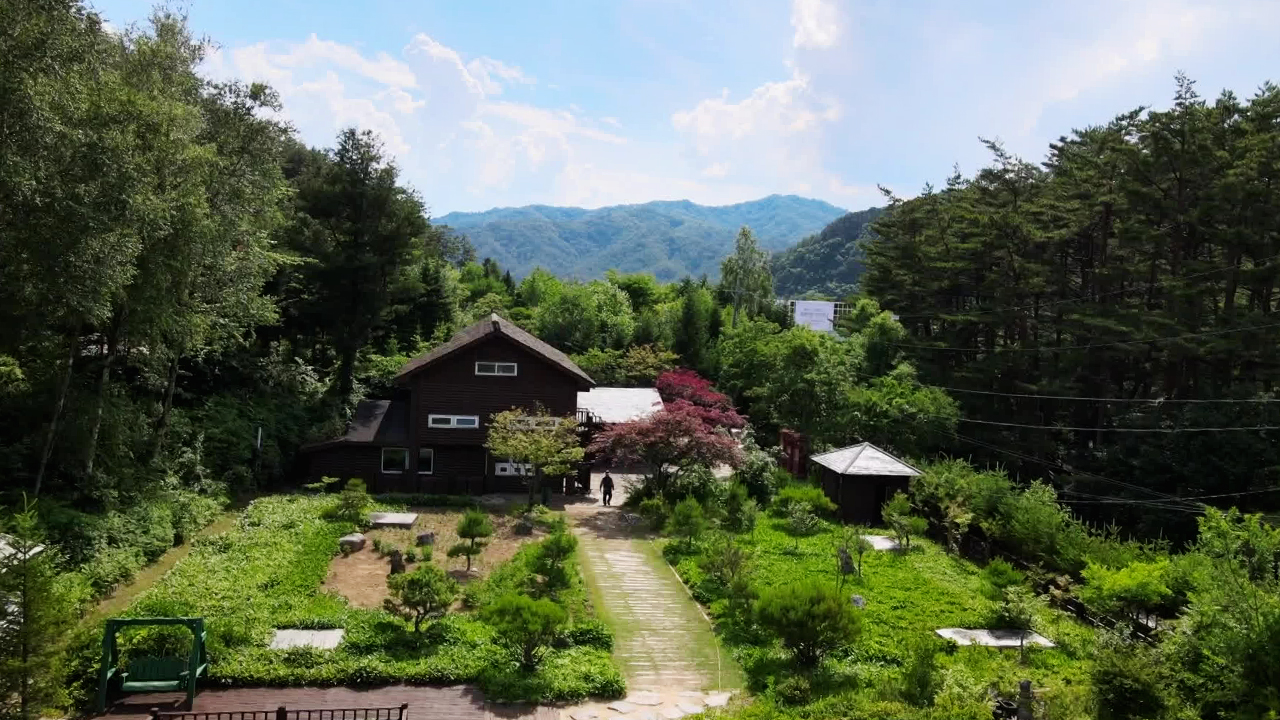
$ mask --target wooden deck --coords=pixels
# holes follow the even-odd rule
[[[465,686],[443,687],[422,687],[396,685],[377,688],[246,688],[201,690],[195,698],[194,712],[218,712],[256,710],[273,710],[283,705],[290,709],[325,709],[383,707],[396,707],[403,703],[408,703],[407,720],[559,720],[559,711],[554,708],[525,705],[499,705],[485,701],[478,690]],[[185,698],[182,693],[128,694],[104,716],[108,720],[147,720],[151,707],[163,711],[179,711]]]

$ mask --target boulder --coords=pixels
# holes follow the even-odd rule
[[[392,575],[404,573],[406,569],[406,565],[401,552],[399,549],[393,549],[390,554],[390,574]]]
[[[434,546],[436,539],[436,534],[433,532],[424,532],[426,533],[421,533],[416,536],[416,545],[420,547],[423,546]]]
[[[366,537],[360,533],[353,533],[339,538],[339,545],[340,549],[344,554],[358,551],[364,549],[366,542]]]

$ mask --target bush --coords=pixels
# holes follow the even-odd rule
[[[924,707],[932,705],[941,688],[942,680],[937,659],[941,644],[936,638],[925,636],[912,643],[909,649],[910,655],[901,677],[900,695],[903,701],[915,707]]]
[[[1132,720],[1161,717],[1166,708],[1163,664],[1157,652],[1140,644],[1131,643],[1117,636],[1105,635],[1093,655],[1092,682],[1098,720]]]
[[[415,633],[420,631],[422,620],[446,612],[458,594],[458,584],[439,568],[429,563],[424,563],[417,566],[413,571],[390,576],[387,582],[391,597],[388,601],[389,609],[413,620]]]
[[[1082,602],[1099,612],[1108,613],[1121,612],[1136,620],[1142,612],[1149,612],[1164,605],[1173,595],[1166,582],[1170,564],[1167,559],[1154,562],[1134,562],[1116,571],[1090,562],[1083,572],[1085,585],[1079,589],[1079,596]]]
[[[614,641],[614,634],[607,624],[594,618],[576,618],[570,627],[566,628],[556,637],[556,647],[589,647],[608,652],[613,651]]]
[[[1003,598],[1005,589],[1012,586],[1024,584],[1026,576],[1006,561],[1000,558],[995,558],[981,571],[981,578],[983,582],[984,592],[990,599],[999,600]]]
[[[779,488],[790,482],[790,475],[778,467],[772,455],[758,446],[753,439],[749,438],[743,444],[743,462],[733,475],[734,483],[743,486],[751,497],[758,505],[767,506],[773,499]],[[780,483],[777,470],[782,470],[784,478]]]
[[[778,586],[762,594],[756,606],[756,617],[759,623],[779,638],[782,644],[802,667],[814,667],[830,651],[855,641],[860,633],[860,619],[852,605],[844,600],[833,587],[813,581],[801,581]]]
[[[579,541],[563,526],[539,543],[534,562],[534,572],[543,577],[546,589],[553,591],[568,586],[569,578],[566,569],[566,563],[576,550]]]
[[[910,550],[912,536],[921,536],[928,530],[928,524],[926,518],[912,515],[910,502],[906,493],[899,492],[884,504],[883,513],[884,520],[894,534],[901,548],[905,551]]]
[[[453,558],[464,555],[467,559],[466,572],[471,572],[473,558],[481,553],[486,543],[482,539],[491,536],[493,532],[493,526],[487,514],[477,509],[467,511],[459,522],[456,531],[459,537],[466,540],[449,548],[446,556]]]
[[[568,614],[560,606],[549,600],[536,600],[524,594],[509,594],[498,599],[483,612],[484,621],[493,627],[499,639],[519,655],[521,666],[527,670],[536,668],[543,656],[546,647],[552,643],[566,622]]]
[[[329,516],[334,519],[359,525],[366,523],[366,513],[371,503],[371,499],[367,491],[365,483],[362,479],[353,478],[348,480]]]
[[[642,501],[638,508],[638,513],[643,517],[653,530],[660,530],[666,525],[668,517],[670,513],[670,506],[662,499],[658,497],[652,497]]]
[[[676,504],[667,523],[666,532],[674,536],[680,540],[686,550],[691,550],[696,542],[706,530],[708,525],[702,507],[696,499],[689,497]]]
[[[724,527],[734,533],[748,533],[754,530],[758,515],[758,508],[756,502],[752,499],[746,486],[736,482],[729,488],[724,507]]]
[[[771,508],[772,512],[779,517],[789,517],[794,506],[802,504],[807,505],[810,511],[823,516],[828,516],[836,510],[836,504],[828,498],[821,488],[812,485],[797,483],[793,483],[783,488],[777,495]]]

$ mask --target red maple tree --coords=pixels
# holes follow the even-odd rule
[[[711,382],[690,369],[680,368],[663,373],[656,379],[656,386],[664,401],[684,400],[701,407],[733,410],[733,405],[729,397],[715,390]]]
[[[694,466],[739,465],[742,457],[740,446],[721,425],[708,422],[709,409],[684,400],[675,400],[660,411],[642,420],[614,425],[598,434],[588,449],[617,464],[643,462],[651,468],[649,478],[659,492],[665,492],[673,480]],[[730,414],[740,422],[742,417],[731,409],[719,411]]]

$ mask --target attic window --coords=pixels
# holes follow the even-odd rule
[[[477,362],[475,365],[475,375],[501,376],[513,376],[517,375],[517,364],[505,362]]]
[[[479,425],[479,416],[437,415],[431,414],[428,419],[428,426],[434,428],[477,428]]]

